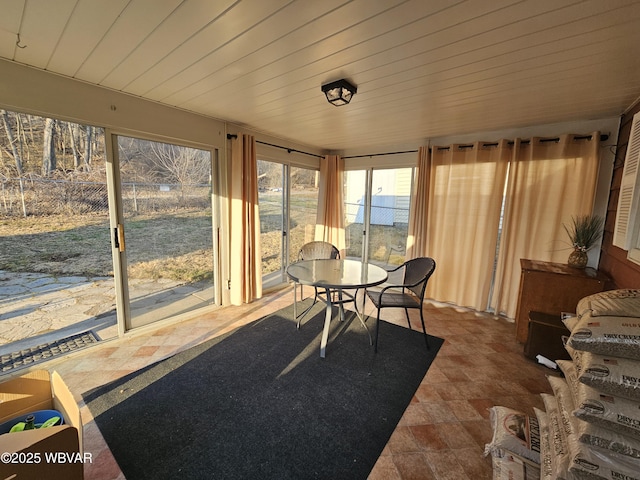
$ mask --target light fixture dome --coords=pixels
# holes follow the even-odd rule
[[[353,95],[357,92],[357,87],[353,85],[345,79],[341,79],[324,85],[321,88],[330,103],[336,106],[340,106],[348,104],[351,100]]]

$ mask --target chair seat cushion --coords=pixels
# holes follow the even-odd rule
[[[419,299],[412,295],[406,293],[402,293],[387,291],[383,294],[379,291],[367,291],[367,295],[376,307],[376,308],[385,307],[417,308],[420,308],[420,304]]]

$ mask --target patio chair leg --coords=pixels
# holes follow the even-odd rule
[[[412,329],[411,327],[410,320],[408,312],[408,310],[405,306],[404,311],[405,309],[405,315],[407,320],[408,326],[410,330]]]
[[[378,308],[377,315],[376,325],[375,342],[374,352],[377,353],[378,345],[378,338],[380,319],[380,308]]]
[[[422,308],[420,308],[420,315],[422,326],[423,332],[425,337],[425,341],[427,349],[428,350],[430,350],[429,344],[428,337],[426,330],[424,321]]]

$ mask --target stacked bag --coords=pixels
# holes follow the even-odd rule
[[[540,454],[541,450],[541,432],[539,423],[537,418],[509,408],[500,406],[495,406],[490,409],[490,418],[493,429],[493,437],[491,443],[485,446],[485,455],[492,454],[493,480],[537,480],[541,478]]]
[[[541,462],[546,468],[541,471],[541,478],[555,479],[616,480],[640,480],[640,290],[614,290],[585,297],[578,304],[575,316],[563,320],[571,333],[565,345],[573,361],[557,360],[564,377],[548,376],[553,395],[542,394],[545,410],[535,412],[541,427],[541,436],[548,436],[549,445],[541,447]]]
[[[510,479],[575,480],[640,480],[640,290],[625,289],[603,292],[583,298],[578,304],[575,317],[569,317],[563,321],[571,333],[565,344],[572,360],[556,360],[565,377],[547,376],[554,395],[541,394],[546,411],[534,409],[535,417],[502,407],[490,408],[494,434],[491,443],[486,446],[484,454],[492,454],[494,480]]]

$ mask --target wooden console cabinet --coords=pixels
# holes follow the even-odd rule
[[[524,259],[521,259],[521,275],[519,296],[516,314],[516,337],[519,342],[526,343],[528,335],[529,311],[535,311],[558,316],[562,312],[574,313],[578,303],[583,297],[606,290],[609,281],[608,277],[592,268],[578,269],[562,264]]]

